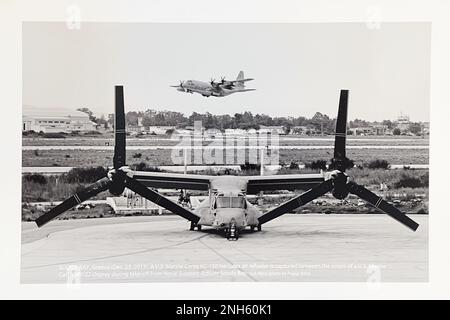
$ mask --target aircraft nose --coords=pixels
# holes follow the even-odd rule
[[[216,224],[222,227],[224,227],[229,226],[232,220],[234,219],[236,223],[237,226],[245,226],[246,224],[245,214],[245,210],[234,208],[222,208],[224,209],[217,210],[216,213]]]

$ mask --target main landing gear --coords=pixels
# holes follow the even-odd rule
[[[260,225],[256,226],[251,226],[250,229],[253,233],[254,232],[256,228],[258,230],[256,231],[261,231],[262,230],[262,226]]]
[[[198,231],[201,231],[201,227],[203,226],[196,224],[198,223],[191,222],[190,226],[190,230],[193,231],[195,230],[196,227]]]

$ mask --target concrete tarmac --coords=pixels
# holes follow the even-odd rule
[[[136,282],[200,282],[209,281],[244,282],[253,281],[378,282],[428,282],[428,215],[411,215],[421,225],[417,231],[413,232],[384,214],[358,215],[288,214],[265,224],[261,232],[244,232],[238,241],[229,241],[216,231],[206,228],[201,231],[188,231],[189,225],[184,219],[174,216],[123,217],[94,219],[56,220],[39,229],[33,223],[24,222],[22,226],[21,283],[87,283]]]

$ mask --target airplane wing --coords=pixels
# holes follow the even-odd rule
[[[214,92],[219,92],[223,91],[222,89],[223,87],[224,86],[219,83],[213,83],[211,87],[212,87],[212,90],[216,91]]]
[[[324,175],[320,173],[316,174],[294,174],[284,175],[262,176],[248,177],[247,194],[255,194],[261,191],[278,190],[307,190],[325,181]]]
[[[249,81],[254,80],[253,78],[246,78],[248,79],[236,80],[227,80],[223,82],[225,83],[218,83],[222,88],[229,89],[233,88],[236,84],[237,82],[241,83]]]
[[[257,90],[253,88],[249,88],[251,89],[241,89],[240,92],[253,91]]]
[[[141,171],[133,171],[133,178],[137,180],[146,186],[151,188],[178,189],[201,190],[207,191],[209,188],[210,180],[210,176],[191,174],[163,173],[142,171]]]

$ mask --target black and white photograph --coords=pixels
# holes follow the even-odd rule
[[[203,0],[182,1],[61,1],[43,0],[42,4],[20,0],[2,3],[1,15],[4,61],[2,80],[3,130],[2,155],[2,222],[0,226],[0,297],[35,299],[151,299],[175,301],[165,310],[178,316],[215,317],[223,306],[226,315],[244,315],[239,308],[261,316],[267,309],[276,312],[280,308],[269,299],[416,299],[446,296],[450,258],[445,246],[448,241],[448,128],[450,93],[446,80],[450,71],[446,12],[450,4],[401,1],[322,1],[238,2],[206,4]],[[219,299],[245,300],[249,303],[219,305]],[[208,306],[207,299],[218,303]]]
[[[430,23],[385,23],[381,26],[362,23],[260,24],[154,24],[90,23],[28,22],[23,24],[22,232],[21,283],[214,281],[239,282],[292,281],[352,281],[423,282],[428,280],[428,226],[430,46]]]

